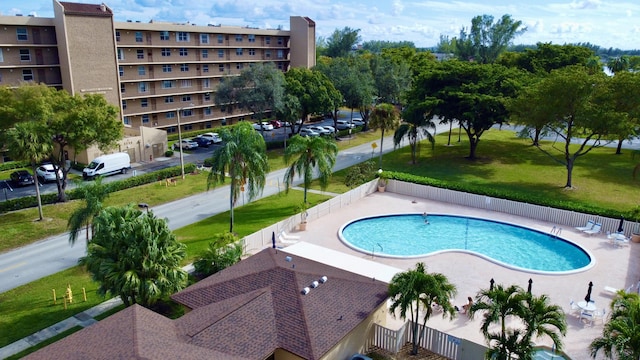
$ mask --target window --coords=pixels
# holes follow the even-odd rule
[[[137,52],[137,59],[144,59],[144,50],[140,49],[138,49]]]
[[[209,71],[209,66],[208,64],[204,64],[203,66],[202,64],[202,68],[204,73],[208,73]]]
[[[181,99],[182,102],[191,102],[191,95],[183,95]]]
[[[200,43],[203,44],[209,44],[209,34],[200,34]]]
[[[238,63],[237,62],[236,67],[238,70],[242,70],[244,66],[243,67],[243,63]]]
[[[201,57],[204,58],[208,58],[208,51],[207,49],[203,49],[201,52]]]
[[[162,68],[163,73],[168,73],[172,72],[172,65],[170,64],[164,64],[163,63]]]
[[[167,57],[171,56],[171,49],[169,48],[162,48],[161,50],[161,54],[163,57]]]
[[[164,102],[167,103],[173,103],[174,101],[174,97],[172,96],[168,96],[164,98]]]
[[[145,123],[149,123],[149,115],[147,114],[143,114],[142,117],[142,123],[145,124]]]
[[[127,125],[131,125],[131,117],[129,116],[125,116],[123,120],[124,124]]]
[[[125,110],[127,109],[127,100],[122,100],[122,109]]]
[[[121,88],[120,91],[121,93],[125,93],[126,89],[126,85],[123,83],[121,83],[120,88]]]
[[[170,80],[166,80],[162,81],[162,88],[165,89],[170,89],[175,87],[174,81]]]
[[[249,34],[248,37],[248,42],[255,42],[255,35],[253,34]]]
[[[271,50],[266,50],[265,53],[265,58],[270,58],[271,56]]]
[[[219,64],[219,70],[220,72],[224,72],[225,68],[224,69],[224,64]]]
[[[143,42],[143,36],[142,32],[138,31],[136,31],[135,34],[135,41],[138,42]]]
[[[218,50],[218,57],[220,58],[224,58],[225,54],[225,51],[223,50]]]
[[[0,63],[3,62],[4,62],[3,57],[3,53],[1,47],[0,50]]]
[[[149,86],[147,82],[142,82],[138,83],[138,92],[141,93],[145,93],[149,91]]]
[[[283,43],[284,41],[282,37],[278,37],[277,40],[277,44],[279,45],[283,45]]]
[[[30,50],[28,49],[20,49],[19,52],[21,61],[31,61],[30,54]]]
[[[277,69],[282,70],[284,69],[284,66],[282,62],[278,62],[277,65]]]
[[[188,49],[186,48],[180,48],[179,51],[179,55],[185,57],[183,56],[188,56]]]
[[[271,38],[270,36],[266,36],[265,39],[265,44],[269,45],[271,42]]]
[[[176,35],[176,41],[181,42],[188,42],[189,40],[189,33],[187,32],[177,32]]]
[[[284,51],[282,50],[277,50],[277,58],[279,59],[283,59],[284,57]]]
[[[173,112],[170,112],[166,113],[166,117],[167,119],[171,119],[175,118],[176,114],[176,113],[172,111]],[[176,131],[175,128],[171,128],[174,130],[170,132],[174,132]]]
[[[124,50],[120,48],[118,48],[117,51],[117,59],[120,60],[124,60]]]
[[[119,74],[122,78],[124,75],[124,68],[123,66],[119,66]]]
[[[203,109],[203,112],[205,116],[208,116],[212,115],[212,111],[210,107],[207,107]]]
[[[189,70],[189,65],[187,64],[181,64],[180,69],[181,72],[188,72]]]
[[[210,86],[211,88],[210,79],[204,79],[203,78],[202,83],[203,88],[210,88]]]
[[[28,41],[28,35],[27,28],[17,28],[16,30],[17,36],[17,40],[20,41]]]
[[[170,40],[169,31],[161,31],[160,34],[160,40],[162,41],[166,41]]]
[[[184,109],[183,111],[182,109],[182,114],[180,114],[184,117],[189,117],[193,116],[193,110],[191,109]],[[192,125],[184,125],[184,130],[190,130],[192,129]]]
[[[220,45],[221,44],[224,42],[224,38],[222,34],[219,34],[217,37],[217,41]]]
[[[192,87],[192,80],[190,79],[183,79],[185,80],[181,80],[181,88],[188,88]]]
[[[120,40],[121,34],[120,36],[120,31],[116,31],[115,33],[116,41],[119,42]]]
[[[243,40],[243,36],[241,34],[237,34],[235,38],[236,42],[242,42]]]
[[[242,56],[243,54],[243,49],[241,48],[237,48],[236,51],[236,55],[238,56]]]
[[[148,100],[147,98],[144,98],[140,99],[140,104],[142,108],[144,108],[148,107]]]
[[[145,66],[141,65],[142,66],[138,66],[138,74],[141,76],[146,75],[146,70]]]
[[[249,49],[248,52],[250,56],[255,56],[256,51],[254,50],[256,49]]]
[[[208,102],[212,101],[211,100],[211,94],[207,92],[203,96],[203,101]]]

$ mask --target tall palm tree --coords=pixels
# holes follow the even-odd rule
[[[432,304],[437,302],[443,309],[443,318],[448,314],[450,318],[454,317],[456,312],[452,306],[450,300],[456,293],[456,289],[454,285],[450,283],[444,275],[437,273],[430,274],[426,272],[425,264],[421,262],[416,264],[416,268],[396,274],[390,283],[388,293],[393,301],[388,311],[395,317],[396,310],[400,310],[400,316],[403,320],[407,318],[408,312],[412,324],[413,340],[412,354],[418,354],[418,345],[420,322],[420,309],[424,308],[424,315],[422,319],[423,330],[427,320],[429,319],[432,313]]]
[[[524,332],[516,331],[507,331],[506,324],[507,320],[511,317],[522,317],[526,310],[523,300],[526,298],[526,293],[521,288],[516,285],[512,285],[508,287],[499,284],[490,289],[484,289],[476,296],[476,300],[470,308],[470,316],[472,317],[478,312],[483,312],[483,318],[481,330],[495,355],[495,360],[509,360],[512,354],[516,354],[520,352],[518,348],[513,344],[519,344],[520,342],[513,339],[513,336],[519,336]],[[500,332],[490,332],[489,327],[495,323],[500,324]]]
[[[607,63],[607,67],[615,74],[619,73],[619,72],[628,70],[629,66],[629,57],[624,55],[623,56],[610,58]]]
[[[638,360],[640,357],[640,297],[634,293],[619,293],[614,299],[611,304],[611,315],[604,327],[602,336],[597,338],[592,341],[589,347],[592,356],[594,359],[602,348],[606,357],[622,360]]]
[[[383,104],[376,105],[372,111],[370,117],[369,125],[372,130],[381,130],[380,154],[379,157],[379,168],[382,168],[382,157],[383,143],[385,132],[397,129],[400,124],[400,115],[398,110],[392,104],[382,103]]]
[[[76,209],[71,215],[68,221],[67,227],[70,231],[69,236],[69,242],[73,245],[77,239],[78,234],[82,227],[86,227],[86,241],[89,242],[89,230],[91,227],[91,234],[93,237],[93,226],[91,226],[94,217],[97,216],[102,209],[102,203],[109,194],[110,193],[110,189],[109,185],[103,183],[103,177],[99,177],[90,183],[84,183],[77,188],[84,200],[83,206]]]
[[[433,134],[428,130],[432,129],[435,130],[435,124],[430,117],[429,120],[422,110],[409,106],[403,113],[403,121],[394,132],[394,146],[398,146],[405,137],[409,140],[412,160],[412,164],[416,165],[419,148],[419,143],[421,139],[421,135],[425,137],[431,144],[433,148],[435,141]]]
[[[566,335],[567,327],[566,319],[562,308],[555,304],[550,304],[548,295],[534,296],[528,293],[525,299],[525,311],[523,319],[526,326],[526,331],[525,340],[521,342],[525,347],[526,353],[533,357],[533,349],[535,344],[532,343],[532,339],[547,336],[553,341],[554,345],[557,350],[562,350],[563,346],[561,337]]]
[[[233,233],[234,217],[234,207],[242,191],[248,186],[248,197],[250,201],[261,193],[266,183],[266,176],[269,170],[268,160],[266,154],[266,145],[263,137],[253,129],[251,123],[242,121],[231,129],[224,128],[219,132],[224,144],[214,151],[211,159],[212,169],[208,177],[208,188],[223,183],[228,175],[230,179],[230,228],[229,232]]]
[[[30,162],[35,183],[36,195],[38,206],[39,220],[44,220],[40,191],[40,186],[37,175],[35,176],[38,163],[50,156],[53,150],[52,142],[49,133],[43,123],[34,121],[26,121],[15,124],[7,133],[7,141],[6,146],[9,150],[10,154],[16,159],[26,160]]]
[[[188,274],[180,267],[186,253],[186,246],[176,240],[175,236],[168,227],[166,220],[157,218],[151,211],[143,213],[130,205],[125,207],[106,207],[94,218],[95,234],[87,249],[87,255],[79,260],[80,264],[86,266],[93,279],[99,283],[98,293],[104,295],[109,294],[120,297],[126,306],[137,304],[148,306],[160,299],[186,287]]]
[[[336,159],[338,152],[338,148],[333,139],[321,136],[311,137],[304,137],[299,135],[295,135],[290,139],[289,144],[284,153],[284,161],[288,168],[285,173],[284,178],[286,189],[288,191],[296,176],[302,176],[303,180],[304,192],[303,202],[307,204],[307,192],[313,179],[313,171],[317,166],[318,178],[321,188],[325,189],[328,185]]]

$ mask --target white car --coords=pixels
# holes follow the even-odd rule
[[[363,120],[364,119],[358,118],[354,118],[350,121],[356,126],[363,126],[365,124]]]
[[[324,125],[325,126],[321,126],[330,132],[331,134],[335,134],[336,133],[336,129],[332,126]]]
[[[333,133],[322,126],[309,126],[307,128],[319,133],[321,135],[329,135]]]
[[[254,123],[253,126],[254,129],[259,131],[263,130],[266,131],[270,131],[274,130],[274,129],[273,125],[267,122],[262,122],[262,128],[260,123]]]
[[[352,129],[355,128],[355,125],[351,123],[347,120],[338,120],[337,123],[337,129],[340,130]]]
[[[52,164],[48,163],[49,164],[43,164],[36,169],[36,174],[38,178],[39,182],[43,183],[56,181],[56,174],[54,168]],[[63,176],[61,169],[58,169],[58,176],[61,180]]]
[[[313,137],[320,136],[320,133],[317,132],[309,128],[301,128],[299,134],[301,136],[308,136]]]
[[[208,132],[210,133],[205,133],[199,136],[201,137],[211,141],[211,143],[216,144],[223,142],[218,133]]]
[[[199,147],[198,143],[194,142],[192,139],[188,138],[186,139],[182,139],[182,147],[181,145],[182,150],[188,150],[195,149]],[[177,142],[173,144],[173,146],[174,150],[180,148],[179,142],[178,144]]]

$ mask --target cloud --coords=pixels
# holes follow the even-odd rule
[[[404,8],[404,6],[400,0],[394,0],[393,5],[392,15],[394,16],[398,16],[399,15],[403,12]]]
[[[601,0],[590,0],[576,1],[574,0],[570,5],[571,8],[576,9],[582,10],[587,9],[598,9],[601,4]]]

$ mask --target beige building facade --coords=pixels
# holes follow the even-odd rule
[[[142,22],[133,20],[114,22],[112,9],[105,4],[82,4],[53,0],[54,18],[26,16],[0,16],[0,86],[15,86],[22,82],[33,81],[69,91],[74,94],[102,93],[109,102],[121,110],[121,119],[126,129],[154,128],[170,133],[177,132],[179,124],[186,131],[208,129],[250,118],[251,114],[239,109],[229,112],[223,104],[215,104],[215,91],[220,83],[256,63],[272,63],[283,72],[292,67],[311,67],[315,65],[315,23],[307,17],[290,16],[290,30],[257,28],[214,24],[197,25],[192,23]]]

